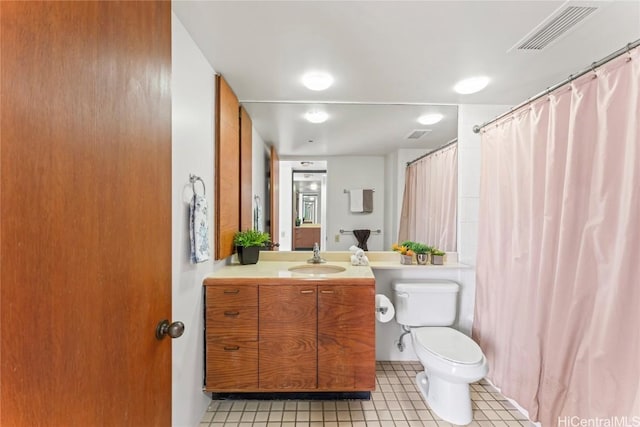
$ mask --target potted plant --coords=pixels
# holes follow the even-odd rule
[[[392,249],[395,251],[400,253],[401,259],[401,264],[410,265],[413,263],[413,258],[414,252],[409,247],[413,242],[407,241],[400,245],[396,244],[393,244]]]
[[[256,264],[258,261],[260,249],[264,247],[270,240],[270,234],[256,230],[249,229],[249,230],[237,232],[234,237],[234,243],[238,254],[238,258],[241,264],[245,265],[250,264]]]
[[[444,260],[445,252],[434,248],[431,251],[431,263],[434,265],[442,265],[444,264]]]
[[[416,242],[412,244],[412,249],[416,254],[417,263],[420,265],[425,265],[428,263],[429,255],[430,251],[431,253],[432,248],[425,244]]]

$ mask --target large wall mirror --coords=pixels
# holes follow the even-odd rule
[[[397,240],[405,181],[406,163],[446,144],[457,138],[458,110],[456,105],[332,103],[243,102],[253,121],[253,125],[265,143],[276,147],[282,162],[280,197],[280,237],[281,249],[296,250],[296,227],[319,225],[323,231],[321,246],[328,250],[344,250],[356,241],[348,231],[356,228],[368,228],[373,231],[382,230],[379,234],[372,234],[370,250],[386,250]],[[342,205],[346,200],[344,190],[351,188],[350,176],[361,178],[357,186],[375,188],[378,199],[373,214],[368,216],[350,214]],[[302,185],[309,185],[317,178],[309,176],[307,184],[298,183],[307,174],[313,173],[319,162],[326,165],[327,196],[326,205],[326,223],[321,222],[322,198],[320,194],[308,189],[301,190]],[[423,124],[417,120],[426,115],[442,117],[437,123]],[[313,123],[306,119],[309,113],[326,116],[326,122]],[[313,164],[309,167],[300,167],[306,160]],[[302,248],[308,248],[308,242],[303,242]]]

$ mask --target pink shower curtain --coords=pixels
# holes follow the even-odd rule
[[[405,187],[400,222],[398,242],[409,240],[425,243],[446,251],[456,251],[457,189],[457,142],[452,145],[424,158],[419,160],[407,167],[405,177]]]
[[[482,136],[482,157],[476,304],[473,332],[489,361],[489,378],[509,397],[513,398],[528,411],[532,420],[541,421],[543,426],[569,425],[570,420],[623,418],[640,426],[640,53],[635,49],[581,78],[486,128]]]

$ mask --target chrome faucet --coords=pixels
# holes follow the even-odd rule
[[[316,241],[314,244],[313,251],[313,257],[306,262],[311,263],[317,264],[320,263],[324,263],[327,261],[320,257],[320,252],[319,245]]]

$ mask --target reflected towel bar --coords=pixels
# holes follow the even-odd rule
[[[343,234],[353,233],[353,230],[349,230],[339,229],[339,231],[342,235]],[[375,230],[371,230],[371,233],[374,234],[380,234],[383,232],[379,229]]]

